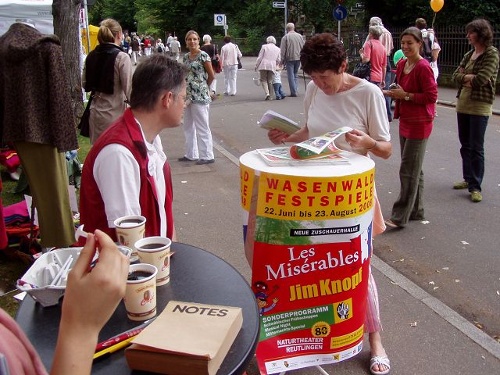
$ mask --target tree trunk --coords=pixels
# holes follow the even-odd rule
[[[81,63],[81,45],[80,38],[79,17],[82,0],[53,0],[52,8],[54,23],[54,33],[58,36],[61,41],[62,50],[71,94],[73,111],[76,124],[83,111],[82,83],[81,76],[82,72]]]

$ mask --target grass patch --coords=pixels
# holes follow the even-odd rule
[[[18,293],[15,287],[16,280],[20,278],[27,270],[30,267],[20,259],[13,258],[6,255],[6,252],[0,250],[0,307],[7,311],[10,315],[14,317],[18,309],[19,303],[13,296]],[[2,178],[3,190],[1,194],[2,202],[4,207],[20,202],[24,199],[24,193],[15,193],[18,182],[11,179],[9,174],[4,167],[0,167],[0,170]],[[78,140],[79,148],[78,153],[78,157],[81,163],[83,163],[91,147],[89,138],[83,137],[79,135]],[[78,190],[77,195],[78,198]]]

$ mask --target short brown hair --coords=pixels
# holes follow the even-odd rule
[[[403,36],[408,35],[414,37],[414,39],[418,42],[423,43],[423,39],[421,30],[416,27],[409,27],[402,32],[400,36],[400,40]]]
[[[417,18],[415,22],[415,27],[416,27],[421,30],[427,28],[427,24],[425,19],[423,18]]]
[[[491,46],[493,39],[493,30],[490,23],[485,19],[480,18],[472,21],[466,25],[465,30],[467,32],[476,32],[478,39],[480,43],[486,46]]]
[[[321,33],[314,36],[305,42],[300,54],[300,59],[303,70],[305,73],[309,74],[313,72],[323,72],[327,70],[339,71],[342,64],[347,58],[346,52],[342,43],[330,33]]]

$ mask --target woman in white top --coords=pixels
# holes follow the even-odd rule
[[[347,56],[343,44],[329,33],[315,35],[305,43],[301,51],[301,64],[305,73],[312,78],[307,87],[304,101],[306,120],[305,126],[291,135],[275,129],[269,131],[268,137],[275,144],[290,142],[297,143],[313,137],[322,135],[343,125],[349,126],[354,129],[336,140],[337,147],[363,155],[371,154],[384,159],[388,158],[392,155],[389,127],[384,97],[380,89],[367,81],[347,74]],[[382,344],[380,332],[382,328],[380,318],[377,288],[370,269],[368,280],[368,294],[364,330],[369,333],[369,339],[371,355],[370,364],[370,372],[375,375],[389,374],[390,362]],[[375,193],[373,225],[373,236],[381,233],[386,229],[378,200]]]

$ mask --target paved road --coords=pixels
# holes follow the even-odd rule
[[[393,374],[495,374],[500,367],[500,345],[491,337],[500,334],[500,323],[498,316],[500,282],[497,232],[499,227],[498,210],[500,203],[500,152],[498,148],[500,133],[500,117],[491,118],[487,133],[487,168],[484,186],[484,202],[472,204],[463,192],[451,190],[451,183],[461,178],[454,108],[440,104],[434,131],[430,140],[424,168],[427,183],[425,195],[427,224],[417,222],[400,231],[392,231],[379,236],[375,242],[374,274],[379,287],[384,333],[384,343],[393,363]],[[211,107],[211,125],[216,142],[216,163],[209,166],[185,165],[175,160],[183,154],[183,134],[180,128],[163,132],[164,145],[172,164],[174,179],[176,224],[180,241],[203,247],[225,259],[250,281],[250,270],[243,255],[238,158],[245,152],[270,145],[265,132],[255,124],[265,110],[272,109],[303,123],[302,97],[265,102],[263,90],[253,84],[253,58],[244,58],[243,65],[250,70],[239,71],[238,92],[235,97],[219,97]],[[387,216],[398,191],[399,146],[394,141],[394,155],[387,161],[377,160],[377,188],[384,212]],[[329,373],[348,374],[368,373],[369,353],[365,351],[357,357],[339,365],[326,367]],[[440,102],[450,104],[454,99],[454,90],[440,89]],[[393,137],[397,140],[397,121],[390,126]],[[306,375],[317,374],[314,369],[293,372]],[[219,73],[218,92],[222,92],[223,78]],[[475,326],[484,325],[486,334]],[[285,91],[289,88],[283,76]],[[300,93],[304,92],[302,82]]]

